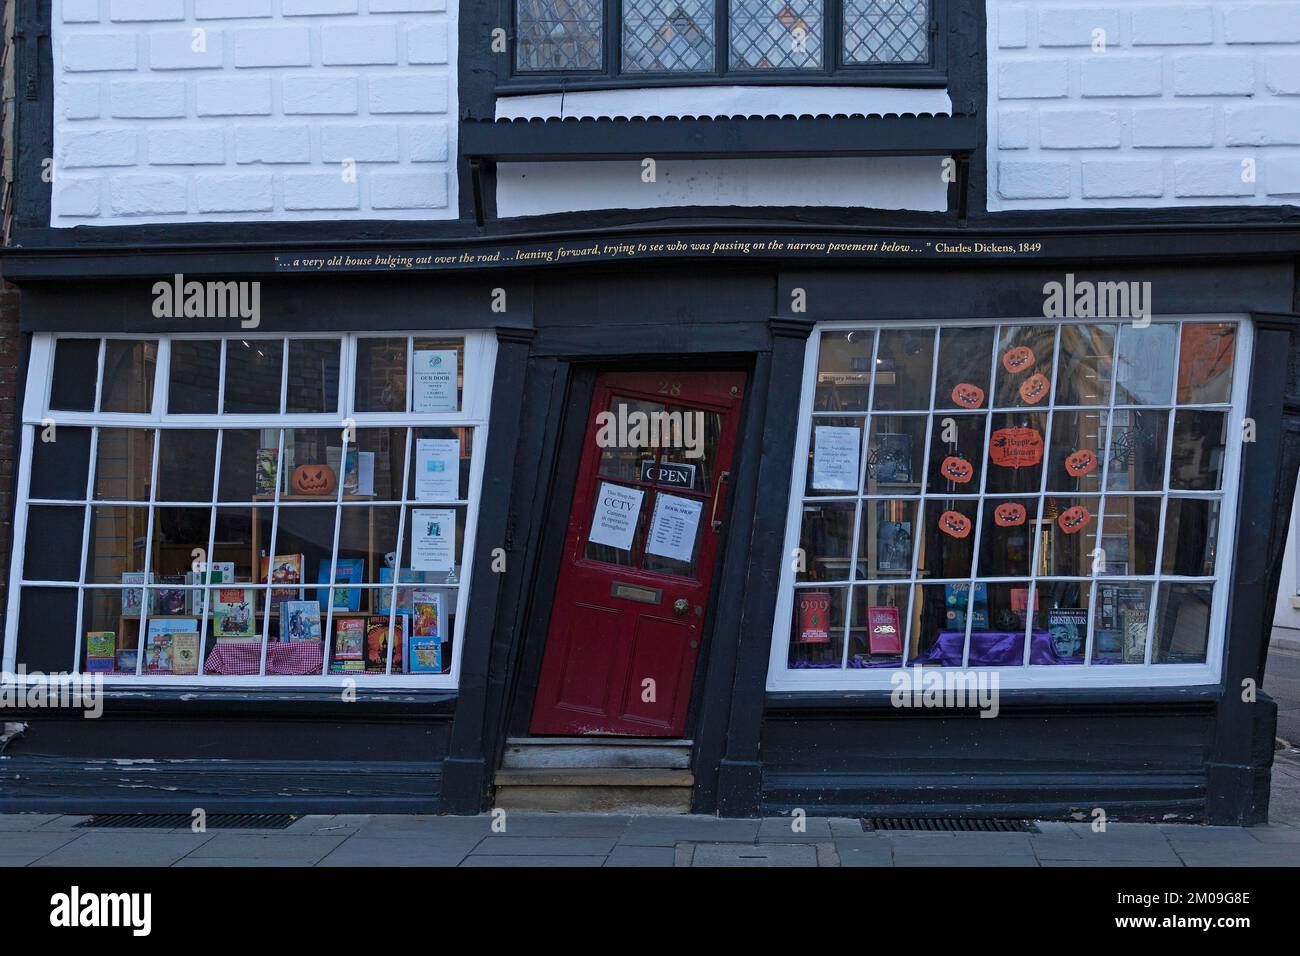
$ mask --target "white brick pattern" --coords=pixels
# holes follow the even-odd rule
[[[989,0],[989,208],[994,210],[1223,204],[1300,205],[1300,0],[1112,0]]]
[[[456,4],[447,0],[54,0],[53,37],[56,79],[54,134],[56,170],[50,223],[56,227],[199,221],[275,221],[333,219],[456,219]],[[1295,80],[1282,68],[1279,82]]]

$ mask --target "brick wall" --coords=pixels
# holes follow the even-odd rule
[[[456,0],[54,0],[56,182],[51,217],[54,226],[155,222],[338,219],[455,219]]]
[[[1126,0],[1114,3],[1021,2],[989,0],[989,204],[991,209],[1228,204],[1300,204],[1300,2]]]

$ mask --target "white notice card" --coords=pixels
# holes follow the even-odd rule
[[[631,551],[636,527],[644,495],[643,491],[612,484],[601,482],[589,535],[589,542],[626,551]]]
[[[697,533],[703,507],[703,501],[662,493],[656,498],[645,552],[685,563],[691,563]]]
[[[415,478],[415,498],[419,501],[453,501],[459,499],[459,455],[460,443],[458,439],[416,439],[417,456]]]
[[[417,350],[413,354],[413,412],[419,413],[458,411],[457,395],[458,359],[456,350]]]
[[[819,490],[835,490],[856,491],[859,471],[859,455],[860,429],[832,426],[816,426],[815,431],[815,440],[812,487]]]
[[[411,513],[412,529],[411,567],[415,570],[432,571],[451,571],[454,566],[454,546],[456,530],[456,512],[451,509],[413,509]]]

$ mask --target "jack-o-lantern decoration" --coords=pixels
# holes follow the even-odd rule
[[[942,463],[940,467],[941,475],[955,483],[962,484],[969,482],[973,476],[974,469],[972,464],[965,459],[954,456],[948,456]]]
[[[964,539],[969,535],[972,529],[972,523],[970,519],[958,512],[952,511],[945,511],[940,515],[939,524],[941,532],[958,539]]]
[[[1091,473],[1096,469],[1098,462],[1096,454],[1088,449],[1080,449],[1069,454],[1065,459],[1064,466],[1067,474],[1073,477],[1079,477]]]
[[[336,474],[330,466],[323,464],[305,464],[296,467],[291,477],[291,487],[296,494],[304,496],[327,496],[334,492],[337,486]]]
[[[1035,364],[1036,359],[1033,350],[1026,346],[1015,346],[1007,351],[1002,358],[1002,366],[1008,373],[1015,374],[1026,370]]]
[[[952,402],[961,407],[973,409],[981,407],[984,401],[985,393],[983,389],[976,385],[969,383],[959,383],[953,389],[951,395]]]
[[[1065,534],[1073,534],[1083,529],[1091,519],[1091,514],[1084,505],[1075,505],[1062,512],[1058,518],[1058,525]]]
[[[1015,527],[1023,525],[1026,521],[1027,515],[1025,506],[1017,502],[1006,502],[998,504],[994,510],[994,523],[1000,527]]]
[[[1050,387],[1050,381],[1041,373],[1036,373],[1023,382],[1019,389],[1019,395],[1026,404],[1036,404],[1046,396]]]

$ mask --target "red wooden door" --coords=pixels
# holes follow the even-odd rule
[[[531,724],[533,734],[566,735],[606,734],[677,738],[684,730],[693,676],[722,529],[745,374],[737,372],[629,372],[602,374],[596,382]]]

